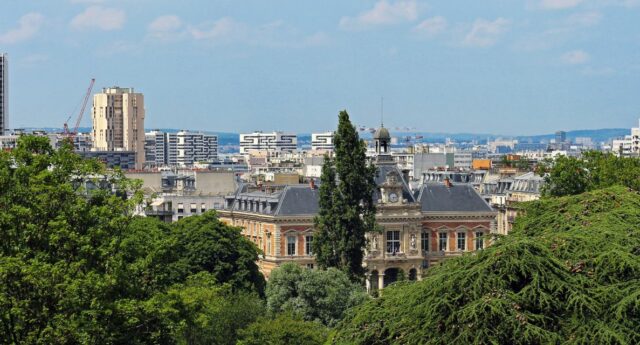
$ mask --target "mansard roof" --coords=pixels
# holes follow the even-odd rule
[[[407,183],[404,179],[402,172],[398,169],[396,165],[377,165],[377,173],[375,177],[375,182],[378,187],[385,183],[388,173],[395,172],[398,176],[398,182],[402,184],[402,198],[407,200],[407,202],[412,203],[416,201]],[[373,196],[374,202],[378,202],[381,198],[380,192],[375,191]]]
[[[449,187],[442,183],[428,183],[423,186],[418,197],[423,212],[492,212],[493,210],[489,204],[482,198],[470,184],[453,184]]]
[[[319,194],[318,189],[312,189],[307,185],[289,185],[284,190],[278,206],[275,212],[275,215],[291,216],[314,215],[318,213],[319,209]]]

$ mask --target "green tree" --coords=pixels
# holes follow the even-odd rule
[[[511,233],[498,239],[493,245],[477,253],[447,260],[441,265],[432,267],[421,282],[395,284],[385,289],[381,298],[357,306],[339,325],[333,343],[340,344],[640,344],[640,281],[637,277],[640,273],[640,193],[618,186],[562,198],[550,198],[524,205],[524,216],[518,218]]]
[[[368,300],[366,292],[357,284],[352,282],[344,272],[333,268],[326,270],[316,270],[303,268],[296,263],[287,263],[272,271],[266,290],[267,302],[267,308],[273,314],[284,312],[291,312],[307,321],[318,321],[328,326],[333,326],[342,319],[345,311]]]
[[[251,306],[238,308],[244,314],[249,310],[261,311],[253,302],[264,285],[264,280],[256,269],[257,249],[234,228],[222,225],[212,213],[176,224],[167,225],[156,220],[133,217],[133,210],[142,200],[138,182],[125,179],[121,172],[108,172],[96,161],[84,160],[73,152],[73,147],[66,141],[58,151],[51,148],[47,138],[26,136],[19,139],[17,149],[0,154],[0,281],[0,344],[118,344],[175,343],[180,341],[174,325],[185,324],[184,334],[199,333],[203,328],[195,320],[217,317],[206,308],[202,310],[183,308],[179,314],[163,313],[151,307],[161,305],[153,301],[178,295],[221,295],[219,299],[245,301]],[[198,274],[206,274],[218,287],[205,284],[194,286],[191,282]],[[228,319],[227,325],[244,323]],[[233,315],[231,305],[224,315]]]
[[[365,232],[375,229],[375,205],[373,201],[373,192],[376,186],[375,181],[376,168],[368,164],[366,158],[366,145],[364,141],[360,140],[357,131],[350,121],[347,111],[340,111],[338,128],[334,135],[335,153],[335,159],[323,172],[321,179],[321,185],[328,184],[320,193],[320,208],[319,213],[314,222],[317,228],[317,239],[314,239],[314,252],[317,256],[318,264],[321,268],[336,267],[346,272],[354,281],[363,279],[364,270],[362,266],[363,252],[366,243]]]
[[[319,188],[319,210],[318,214],[314,219],[314,226],[316,230],[312,244],[316,262],[321,268],[334,267],[339,267],[338,237],[337,222],[337,217],[335,217],[336,205],[333,199],[338,197],[337,191],[335,166],[333,160],[329,155],[325,154],[321,174],[321,182]]]
[[[187,217],[174,224],[173,242],[167,251],[175,251],[180,256],[174,264],[180,269],[185,269],[186,275],[204,271],[212,273],[218,283],[228,283],[236,289],[242,289],[246,291],[254,291],[264,296],[265,280],[257,265],[259,250],[255,244],[243,236],[239,228],[229,226],[221,222],[214,211],[209,211],[198,217]]]
[[[188,278],[184,284],[177,284],[169,288],[166,292],[157,294],[147,301],[140,304],[141,308],[130,308],[138,315],[128,318],[131,324],[124,324],[128,329],[143,328],[150,323],[160,322],[162,327],[155,327],[163,331],[149,333],[145,335],[154,342],[197,345],[202,344],[236,344],[238,330],[246,327],[264,314],[264,305],[262,300],[255,294],[244,292],[234,292],[229,284],[219,285],[211,273],[201,272]]]
[[[543,163],[539,171],[545,178],[546,183],[543,189],[543,195],[553,197],[579,194],[585,192],[617,185],[622,185],[640,192],[640,158],[618,157],[612,154],[595,151],[584,152],[582,158],[559,156],[554,161]]]
[[[275,319],[267,318],[263,318],[259,320],[240,332],[240,339],[237,344],[240,345],[319,345],[324,344],[328,336],[328,329],[320,323],[314,322],[304,321],[288,314],[280,314]]]

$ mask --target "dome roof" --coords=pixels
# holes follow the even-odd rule
[[[383,127],[379,127],[375,132],[373,138],[376,139],[391,139],[389,131],[385,128]]]

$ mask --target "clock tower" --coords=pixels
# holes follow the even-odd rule
[[[382,201],[385,204],[393,205],[398,204],[402,204],[403,200],[403,191],[402,176],[400,176],[396,170],[391,170],[386,174],[384,182],[380,186],[380,190]]]

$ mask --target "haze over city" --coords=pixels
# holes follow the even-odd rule
[[[640,35],[636,27],[640,16],[640,1],[626,0],[457,1],[437,2],[431,1],[271,2],[184,1],[68,0],[42,1],[13,1],[0,12],[0,50],[9,54],[12,63],[10,111],[12,127],[60,127],[80,101],[90,78],[96,78],[96,89],[112,86],[132,87],[146,95],[147,128],[183,128],[216,131],[280,130],[306,133],[334,129],[338,110],[347,109],[356,125],[378,126],[380,115],[380,97],[384,97],[385,124],[424,131],[523,134],[550,133],[558,129],[627,128],[638,119],[640,79]],[[82,126],[90,126],[90,116],[85,116]]]

